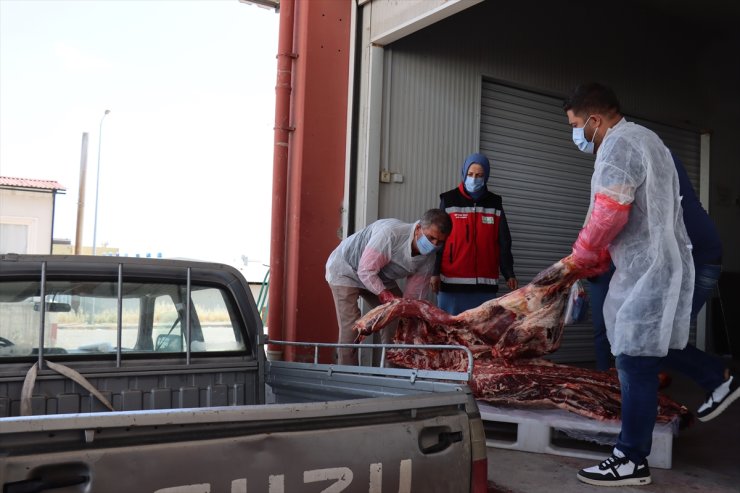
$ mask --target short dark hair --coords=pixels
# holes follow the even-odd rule
[[[613,90],[606,86],[599,83],[592,82],[576,86],[567,98],[563,101],[563,108],[565,111],[572,110],[574,114],[581,116],[588,114],[599,113],[606,114],[613,112],[618,114],[622,112],[619,101]]]
[[[447,213],[440,209],[436,208],[425,211],[420,220],[420,225],[425,228],[433,225],[437,227],[441,233],[449,235],[452,229],[452,223],[451,219]]]

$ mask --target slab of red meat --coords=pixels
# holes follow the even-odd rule
[[[621,397],[619,381],[615,370],[604,372],[553,363],[540,358],[534,358],[505,364],[496,361],[476,362],[473,380],[470,385],[477,398],[498,406],[522,406],[536,408],[547,408],[558,407],[592,419],[601,420],[620,420]],[[659,394],[657,422],[665,423],[679,417],[681,424],[688,424],[692,418],[688,410],[663,394]]]
[[[395,320],[400,319],[393,342],[408,344],[438,344],[466,346],[473,352],[475,362],[471,387],[477,398],[498,405],[533,407],[559,407],[593,419],[604,420],[620,419],[620,387],[616,372],[601,372],[553,363],[538,357],[558,349],[563,331],[564,310],[570,288],[580,275],[557,264],[536,277],[533,283],[454,317],[426,301],[397,299],[373,309],[357,322],[358,341],[375,331],[381,330]],[[463,351],[414,350],[388,350],[388,361],[403,367],[455,371],[467,371],[467,360]],[[690,414],[686,408],[660,395],[658,422],[667,422],[678,416],[689,420]]]
[[[457,343],[467,346],[476,354],[487,352],[494,358],[513,359],[538,356],[553,352],[559,347],[563,329],[563,316],[570,288],[577,278],[561,270],[559,278],[545,277],[543,281],[538,279],[519,289],[455,316],[450,315],[428,302],[401,298],[375,308],[358,321],[355,328],[359,334],[359,339],[384,327],[398,317],[414,321],[406,326],[406,330],[411,330],[420,343]]]

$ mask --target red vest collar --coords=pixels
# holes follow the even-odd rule
[[[473,199],[468,193],[465,188],[464,183],[465,182],[461,182],[458,186],[458,189],[464,197],[468,199],[473,200]]]

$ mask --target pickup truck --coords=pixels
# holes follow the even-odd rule
[[[3,493],[40,492],[272,493],[297,492],[484,492],[488,489],[485,435],[478,408],[467,383],[472,371],[472,355],[468,373],[338,365],[314,362],[267,361],[265,354],[266,336],[247,282],[237,269],[223,264],[165,259],[7,254],[0,256],[0,481]],[[306,343],[318,356],[322,344]]]

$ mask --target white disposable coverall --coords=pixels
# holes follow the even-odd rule
[[[396,280],[407,278],[403,297],[415,299],[425,298],[429,288],[429,280],[432,274],[436,255],[420,255],[412,256],[411,248],[415,227],[418,222],[411,224],[394,219],[381,219],[343,240],[331,254],[326,265],[326,280],[331,285],[355,287],[369,290],[376,295],[386,289],[392,289],[397,286]]]
[[[646,128],[623,119],[608,130],[598,150],[591,185],[591,202],[597,192],[605,194],[622,204],[632,203],[627,223],[609,246],[609,251],[616,270],[611,281],[603,309],[608,338],[614,355],[625,354],[632,356],[665,356],[669,349],[684,348],[688,339],[694,280],[694,272],[690,242],[683,221],[680,202],[678,178],[670,152],[656,134]]]

